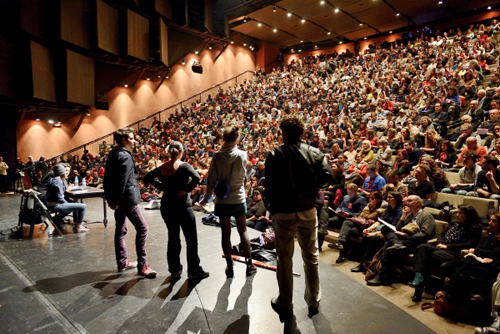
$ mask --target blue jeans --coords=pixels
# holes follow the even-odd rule
[[[87,207],[86,204],[80,203],[64,203],[58,205],[54,207],[54,211],[67,214],[70,213],[74,212],[76,213],[74,217],[76,225],[80,225],[81,224],[84,218],[86,211]]]

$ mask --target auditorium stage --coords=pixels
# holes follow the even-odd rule
[[[270,299],[278,294],[275,272],[260,268],[255,276],[246,279],[244,264],[235,263],[235,279],[225,279],[225,261],[221,258],[220,233],[218,228],[201,224],[202,214],[197,213],[200,257],[203,268],[210,273],[210,277],[198,282],[187,280],[185,271],[180,281],[171,285],[165,259],[167,232],[158,210],[143,212],[149,226],[147,247],[148,260],[159,274],[156,279],[140,278],[134,270],[117,275],[113,248],[114,217],[109,217],[110,224],[105,229],[103,224],[90,224],[90,233],[70,234],[48,240],[45,236],[31,240],[18,240],[2,238],[0,242],[0,315],[1,333],[254,333],[434,333],[431,329],[365,286],[353,280],[335,268],[320,262],[322,297],[320,313],[311,319],[307,318],[307,306],[303,299],[304,277],[295,277],[295,315],[291,323],[282,325],[270,306]],[[20,196],[1,195],[0,200],[0,231],[16,225]],[[86,219],[91,221],[102,220],[102,200],[89,198]],[[131,260],[135,260],[134,242],[135,230],[130,225],[127,243]],[[294,270],[303,274],[300,252],[296,251]],[[233,229],[233,243],[238,241],[237,231]],[[251,237],[257,236],[258,232],[250,229]],[[181,261],[185,263],[184,252]]]

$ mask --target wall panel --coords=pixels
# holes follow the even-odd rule
[[[145,61],[150,61],[149,48],[149,20],[146,18],[130,10],[127,10],[127,54],[134,57],[141,59]]]
[[[88,20],[89,13],[88,0],[61,0],[61,39],[84,48],[89,48],[89,18]]]
[[[52,54],[50,50],[31,40],[31,64],[32,70],[33,92],[33,97],[49,101],[56,102],[54,68],[54,64]]]
[[[168,65],[169,56],[168,53],[168,28],[166,24],[164,23],[162,19],[158,19],[160,20],[159,28],[160,26],[160,60],[163,64]]]
[[[97,47],[101,49],[117,55],[119,55],[120,50],[119,47],[119,14],[117,10],[101,1],[102,0],[96,0],[97,18]]]
[[[94,60],[74,52],[67,50],[67,101],[93,106],[95,101],[94,78]]]

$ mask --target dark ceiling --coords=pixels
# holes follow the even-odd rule
[[[291,48],[301,45],[314,44],[331,45],[341,41],[346,42],[398,31],[408,30],[428,24],[446,22],[460,17],[472,15],[487,10],[488,6],[498,7],[499,0],[346,0],[285,0],[281,1],[249,0],[219,1],[216,11],[217,20],[222,18],[228,21],[231,30],[247,37],[258,39],[283,48]],[[225,8],[220,4],[224,2]]]

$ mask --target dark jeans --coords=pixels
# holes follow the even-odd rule
[[[0,192],[3,193],[8,192],[8,182],[7,175],[0,175]]]
[[[357,235],[357,236],[361,235],[364,228],[360,225],[355,223],[348,219],[346,219],[343,223],[339,234],[338,241],[343,244],[343,248],[340,252],[342,256],[346,256],[350,248],[351,244],[349,241],[351,235]]]
[[[270,226],[268,222],[264,219],[259,219],[255,220],[246,222],[246,226],[262,232],[265,232]]]
[[[182,229],[186,242],[186,248],[188,268],[188,273],[195,273],[201,271],[200,262],[198,252],[197,231],[195,218],[192,207],[172,209],[162,204],[161,209],[161,214],[167,227],[168,233],[167,260],[170,273],[174,274],[182,268],[180,257],[181,248],[180,231]]]
[[[431,268],[439,266],[444,263],[448,262],[456,258],[457,254],[451,251],[447,250],[440,249],[435,246],[427,244],[422,244],[417,247],[414,263],[414,271],[421,273],[425,275],[430,274]]]
[[[116,209],[114,214],[116,223],[116,226],[114,238],[116,259],[118,268],[121,268],[125,266],[127,261],[127,247],[125,243],[124,238],[128,231],[126,219],[128,218],[136,230],[135,244],[139,271],[147,264],[146,243],[148,228],[138,205],[135,205],[129,208],[125,208],[120,206]]]
[[[379,274],[384,280],[390,279],[389,274],[393,268],[398,262],[402,262],[402,259],[409,254],[414,252],[417,246],[421,243],[417,240],[400,239],[392,230],[387,227],[383,227],[381,231],[384,236],[386,240],[383,246],[384,250],[382,254],[381,259],[382,267]],[[398,243],[403,245],[406,247],[405,251],[400,253],[396,255],[389,255],[386,250],[387,248],[392,246]]]

